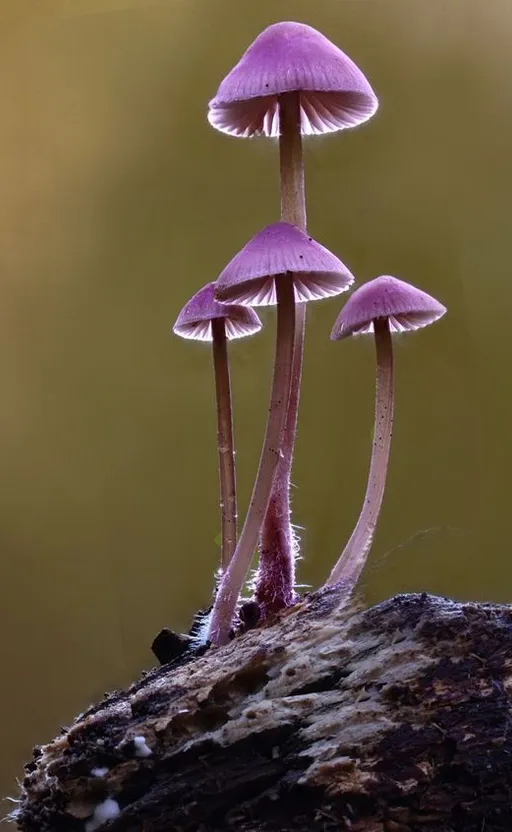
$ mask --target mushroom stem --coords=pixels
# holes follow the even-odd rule
[[[304,171],[301,128],[300,92],[290,92],[279,95],[280,136],[279,141],[280,163],[281,201],[281,219],[302,229],[306,230],[306,213]]]
[[[281,457],[279,461],[269,506],[260,535],[259,565],[255,585],[255,598],[260,605],[262,618],[294,603],[295,565],[295,537],[291,523],[290,492],[290,482],[299,406],[306,316],[306,304],[297,304],[291,386]],[[301,130],[300,92],[291,92],[279,95],[280,141],[281,219],[306,230],[306,213],[304,171]]]
[[[290,394],[282,448],[282,454],[279,460],[270,501],[260,535],[259,562],[255,583],[255,599],[260,607],[260,618],[265,619],[269,615],[291,605],[296,602],[295,584],[296,537],[291,524],[290,491],[290,480],[299,401],[303,346],[305,304],[298,304],[296,308],[296,325]]]
[[[225,318],[213,318],[212,323],[213,357],[216,393],[217,417],[217,435],[221,521],[221,570],[226,569],[236,548],[237,528],[237,502],[232,415],[231,392],[225,323]]]
[[[295,328],[295,309],[293,280],[283,276],[276,279],[277,311],[276,351],[272,386],[266,430],[257,474],[245,521],[235,551],[228,567],[221,580],[216,594],[209,626],[208,638],[215,646],[227,643],[237,602],[258,541],[258,535],[268,507],[277,466],[279,462],[290,394],[291,374]]]
[[[378,318],[373,321],[377,364],[374,435],[371,461],[366,492],[362,509],[358,521],[344,550],[326,582],[327,586],[342,583],[350,592],[356,584],[362,571],[371,546],[384,494],[393,428],[394,392],[393,350],[388,318]]]

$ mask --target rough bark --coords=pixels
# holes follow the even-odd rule
[[[126,692],[114,693],[79,717],[66,732],[35,752],[33,763],[29,763],[15,820],[24,832],[90,832],[101,825],[93,810],[106,799],[115,800],[120,814],[102,827],[114,832],[192,832],[308,832],[334,830],[358,832],[501,832],[512,830],[512,750],[511,713],[512,607],[453,602],[425,594],[398,596],[367,610],[340,605],[340,592],[335,589],[312,594],[272,624],[248,632],[224,648],[207,651],[203,656],[171,663],[150,673]]]

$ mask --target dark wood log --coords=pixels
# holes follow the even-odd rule
[[[35,750],[33,762],[28,764],[21,799],[14,818],[23,832],[93,832],[101,827],[116,832],[192,832],[306,832],[340,830],[355,832],[512,832],[512,725],[511,714],[512,608],[501,606],[457,602],[428,595],[401,595],[364,611],[342,603],[339,590],[314,593],[273,623],[250,631],[225,647],[192,659],[190,653],[152,672],[125,692],[114,693],[79,717],[69,729],[47,745]]]

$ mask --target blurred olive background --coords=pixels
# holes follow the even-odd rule
[[[46,740],[103,690],[125,685],[153,662],[148,646],[161,626],[186,629],[196,609],[208,603],[219,549],[213,383],[209,348],[170,337],[169,328],[188,297],[216,274],[251,235],[279,215],[276,143],[230,139],[207,126],[205,110],[221,79],[260,30],[278,19],[297,19],[317,27],[352,56],[366,72],[382,102],[376,118],[360,128],[306,142],[308,208],[311,233],[343,259],[361,282],[383,272],[398,275],[434,294],[449,307],[449,315],[429,329],[397,340],[397,415],[389,483],[379,530],[361,588],[369,602],[399,591],[427,590],[463,598],[509,601],[512,576],[509,542],[511,385],[512,52],[511,0],[257,0],[54,0],[3,0],[0,4],[0,246],[1,314],[0,506],[1,794],[16,794],[16,779],[35,742]],[[371,444],[374,372],[372,343],[364,339],[332,344],[328,334],[341,305],[339,298],[310,305],[302,410],[295,471],[294,515],[303,539],[300,581],[315,586],[325,578],[356,520],[363,495]],[[266,332],[232,347],[241,515],[248,501],[262,437],[272,359],[274,315],[265,311]]]

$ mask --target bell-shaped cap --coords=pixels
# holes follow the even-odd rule
[[[194,295],[185,305],[178,316],[173,328],[175,334],[187,339],[205,341],[212,341],[212,319],[224,318],[226,337],[230,340],[252,335],[259,331],[262,326],[260,319],[254,310],[245,306],[230,305],[217,302],[214,297],[215,282],[207,284]]]
[[[350,297],[338,316],[331,334],[331,340],[339,340],[349,336],[373,332],[373,320],[387,317],[391,332],[404,332],[427,326],[442,317],[447,311],[445,307],[430,295],[395,277],[384,275],[376,278],[359,287]]]
[[[336,256],[297,227],[285,222],[279,222],[268,226],[254,236],[223,270],[216,281],[215,296],[220,302],[257,306],[276,304],[275,280],[281,276],[294,281],[295,302],[306,302],[339,294],[347,290],[354,280],[353,275]]]
[[[249,47],[236,65],[221,83],[216,95],[209,104],[208,120],[212,126],[221,131],[235,136],[248,137],[260,135],[279,136],[278,95],[288,92],[300,92],[301,114],[301,133],[306,134],[322,134],[356,126],[368,120],[377,110],[378,100],[365,76],[350,58],[322,34],[310,26],[295,22],[280,22],[267,27]]]

